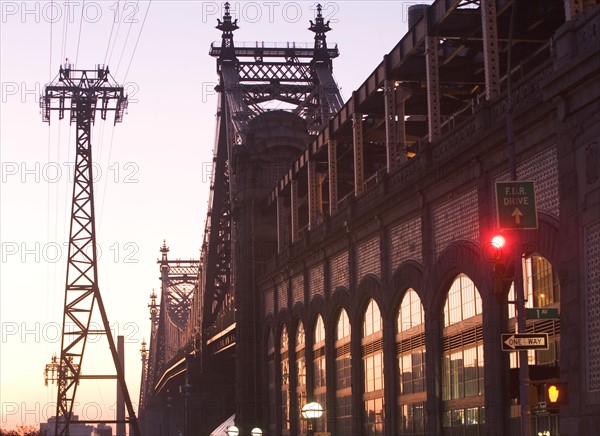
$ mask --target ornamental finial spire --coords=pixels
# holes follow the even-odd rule
[[[224,11],[223,20],[217,18],[218,24],[216,28],[222,31],[221,55],[220,56],[221,59],[235,59],[233,37],[233,32],[239,28],[236,18],[232,23],[232,17],[230,13],[230,5],[228,1],[224,5],[225,13]]]
[[[319,2],[316,7],[317,13],[314,24],[311,19],[309,30],[315,33],[315,41],[314,50],[315,48],[314,59],[315,62],[321,62],[330,63],[330,59],[327,51],[326,32],[330,31],[329,21],[325,22],[322,13],[322,7]]]
[[[160,251],[162,254],[162,260],[163,262],[167,261],[167,253],[169,252],[169,248],[166,245],[166,240],[163,240],[163,244],[161,248],[160,247]]]

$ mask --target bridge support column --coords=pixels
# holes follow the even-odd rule
[[[355,195],[356,196],[362,195],[364,184],[364,167],[363,144],[362,114],[355,112],[352,114],[353,132],[354,160],[354,173]]]
[[[277,224],[278,246],[278,253],[281,253],[289,241],[288,240],[289,217],[285,205],[285,198],[278,196],[276,205],[277,209]]]
[[[497,14],[495,0],[481,0],[481,12],[483,41],[484,63],[485,74],[486,100],[492,100],[498,97],[500,90],[498,41],[497,28]]]
[[[291,239],[292,243],[296,242],[299,238],[299,231],[298,216],[299,210],[298,187],[298,183],[295,179],[290,182],[291,202]]]
[[[440,138],[441,134],[441,119],[440,104],[439,81],[438,41],[438,37],[428,36],[425,39],[426,61],[427,98],[428,114],[428,130],[429,142],[433,142]]]
[[[396,104],[395,85],[394,81],[390,79],[386,79],[384,82],[384,98],[385,120],[386,146],[386,165],[388,174],[392,172],[398,167],[399,151],[399,147],[397,135],[396,125],[404,122],[396,111]]]
[[[405,163],[407,159],[406,150],[405,127],[405,113],[404,102],[406,98],[406,93],[402,84],[396,86],[394,81],[390,79],[386,79],[384,83],[385,121],[386,125],[386,149],[387,171],[388,174],[398,168],[399,164]]]
[[[317,170],[316,166],[316,162],[310,161],[307,166],[308,176],[308,197],[309,219],[309,230],[314,230],[317,224],[319,204],[318,205],[319,196],[317,191],[319,187]]]
[[[337,177],[337,141],[331,139],[328,143],[328,166],[329,188],[329,215],[332,216],[337,210],[338,197],[337,192],[337,186],[338,182]]]

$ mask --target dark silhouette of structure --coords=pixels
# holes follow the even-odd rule
[[[177,329],[154,328],[142,408],[147,431],[206,435],[233,415],[241,435],[257,426],[269,435],[304,434],[308,429],[300,413],[304,405],[316,400],[325,410],[314,431],[335,434],[435,435],[470,434],[592,434],[600,425],[599,243],[600,239],[600,89],[597,84],[600,71],[600,7],[596,1],[438,0],[431,4],[410,7],[408,32],[343,105],[330,74],[337,49],[327,48],[325,34],[330,28],[319,12],[310,29],[316,33],[314,47],[234,44],[233,33],[238,27],[227,9],[217,28],[222,31],[221,47],[210,47],[217,60],[220,95],[211,200],[202,252],[186,323]],[[531,230],[498,229],[495,183],[512,179],[534,182],[538,228]],[[503,351],[502,333],[543,335],[548,348],[523,351],[530,365],[519,365],[518,353]],[[559,314],[516,322],[514,282],[522,279],[526,307]],[[567,390],[569,401],[548,407],[544,399],[551,384]],[[266,109],[271,99],[288,103],[287,111]],[[500,232],[507,240],[503,252],[490,242]],[[163,313],[169,301],[163,292],[159,310],[153,299],[151,311]],[[521,266],[523,278],[513,274],[512,264]],[[163,350],[177,343],[169,355]]]
[[[53,381],[57,381],[57,404],[55,426],[55,435],[69,435],[77,389],[81,381],[87,379],[117,379],[117,396],[123,395],[129,416],[127,422],[118,409],[117,419],[111,422],[122,424],[129,422],[135,434],[139,435],[138,425],[124,378],[123,366],[119,358],[99,289],[97,263],[92,161],[91,126],[95,122],[96,111],[104,121],[110,111],[115,113],[114,123],[121,122],[128,101],[122,86],[115,85],[107,67],[99,66],[93,70],[76,70],[67,62],[60,70],[56,80],[46,86],[40,101],[43,120],[50,123],[51,111],[57,111],[60,119],[64,119],[65,111],[70,112],[70,122],[76,124],[76,160],[75,164],[65,297],[60,358],[46,367],[46,375]],[[116,373],[112,375],[100,375],[82,374],[81,370],[88,334],[99,334],[106,335]],[[99,330],[90,331],[90,323],[96,309],[99,313],[102,324]],[[87,420],[78,423],[99,423]]]

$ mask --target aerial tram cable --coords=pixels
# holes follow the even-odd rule
[[[123,83],[126,83],[126,79],[134,57],[137,49],[140,38],[142,34],[142,33],[150,7],[152,3],[152,0],[150,0],[143,19],[139,33],[135,43],[133,51],[127,67],[127,69],[123,78]]]
[[[114,71],[115,71],[115,76],[116,78],[125,52],[125,51],[134,22],[133,20],[132,20],[128,29],[124,44],[123,45],[117,66]],[[139,4],[139,0],[136,3],[136,11],[137,9]]]

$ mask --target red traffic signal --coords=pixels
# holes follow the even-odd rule
[[[499,234],[492,237],[491,243],[496,249],[500,250],[505,246],[506,242],[504,236]]]
[[[550,383],[545,383],[544,388],[545,398],[547,406],[566,404],[568,403],[568,387],[566,382],[548,382]]]
[[[489,244],[485,254],[491,261],[493,265],[494,293],[500,295],[504,294],[508,291],[513,280],[514,270],[514,260],[508,246],[506,237],[502,232],[491,236]]]

